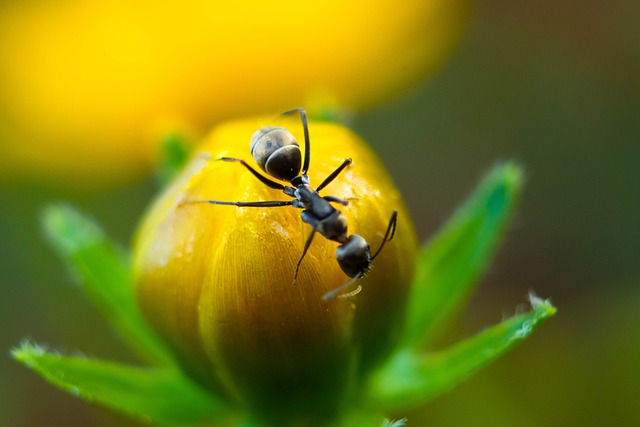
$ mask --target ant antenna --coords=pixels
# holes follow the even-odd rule
[[[373,256],[370,258],[372,262],[378,255],[380,253],[386,242],[391,241],[395,235],[397,218],[397,211],[393,211],[392,215],[390,219],[389,224],[382,242],[380,246]]]
[[[361,278],[362,274],[360,273],[346,283],[335,289],[327,293],[323,296],[323,300],[330,300],[336,298],[348,298],[356,295],[362,290],[362,286],[360,284],[355,290],[338,295],[339,292],[348,287],[357,280]]]
[[[301,175],[306,175],[310,165],[310,139],[309,135],[307,119],[307,115],[305,110],[301,108],[296,108],[282,113],[283,116],[299,113],[301,118],[302,123],[304,132],[305,146],[304,161],[303,166],[301,171]]]

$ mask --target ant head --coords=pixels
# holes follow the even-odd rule
[[[261,169],[274,178],[285,181],[290,181],[300,174],[302,163],[302,157],[300,148],[298,143],[292,134],[287,130],[281,127],[268,126],[258,130],[252,135],[250,148],[252,156]]]
[[[336,258],[341,268],[346,275],[353,278],[359,275],[364,275],[369,271],[371,262],[371,256],[370,247],[363,237],[353,234],[347,240],[344,244],[337,247],[336,252]]]

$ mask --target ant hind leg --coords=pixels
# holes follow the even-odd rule
[[[246,168],[258,179],[264,184],[269,187],[273,189],[281,190],[285,191],[285,186],[266,177],[261,174],[252,167],[242,159],[226,157],[222,157],[217,160],[228,162],[237,162],[241,164]]]
[[[310,165],[310,140],[308,127],[308,123],[306,111],[302,108],[296,108],[282,113],[283,116],[287,116],[292,114],[299,113],[303,127],[305,143],[304,157],[304,161],[301,172],[302,175],[306,175]]]
[[[185,205],[192,204],[205,203],[217,205],[233,205],[239,207],[274,207],[289,206],[293,205],[294,200],[286,201],[267,201],[245,202],[234,202],[214,200],[190,200],[179,203],[178,207],[182,207]]]

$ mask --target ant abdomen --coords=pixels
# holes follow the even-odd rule
[[[300,148],[298,143],[292,134],[287,130],[281,127],[270,126],[261,128],[254,133],[251,139],[250,150],[254,159],[261,169],[274,178],[286,181],[290,181],[301,173],[302,157]]]

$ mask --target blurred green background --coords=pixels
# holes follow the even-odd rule
[[[408,415],[411,426],[466,426],[482,424],[497,426],[640,426],[640,414],[636,408],[640,386],[640,220],[640,1],[526,1],[486,0],[475,3],[470,25],[457,51],[436,76],[415,91],[356,118],[353,126],[381,156],[406,198],[422,240],[427,239],[469,193],[480,177],[498,160],[515,159],[526,167],[528,182],[518,212],[491,269],[454,326],[440,337],[443,345],[473,333],[513,313],[531,290],[543,297],[551,297],[560,312],[532,338],[449,393]],[[47,202],[64,199],[95,216],[110,234],[126,245],[142,212],[156,190],[152,181],[106,193],[77,195],[23,186],[0,189],[0,325],[0,347],[6,350],[0,366],[0,426],[138,426],[134,422],[66,395],[8,358],[8,349],[28,337],[58,350],[128,361],[132,357],[76,288],[42,238],[38,226],[38,213]]]

